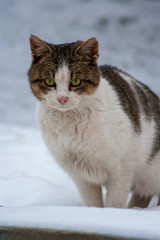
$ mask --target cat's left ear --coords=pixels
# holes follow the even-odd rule
[[[48,51],[52,52],[51,48],[50,48],[49,44],[44,41],[36,36],[32,35],[31,34],[29,41],[30,39],[30,46],[32,54],[32,57],[33,61],[36,57],[40,57],[41,56]]]
[[[99,45],[97,40],[94,36],[93,38],[91,38],[84,42],[76,49],[76,53],[78,53],[89,56],[92,60],[96,60],[98,58],[99,54]]]

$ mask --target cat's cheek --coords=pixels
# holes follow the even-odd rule
[[[43,101],[47,103],[48,105],[52,106],[57,100],[56,99],[56,95],[52,93],[54,92],[50,91],[46,94],[42,94]]]
[[[42,91],[38,86],[32,86],[34,85],[31,86],[32,92],[37,99],[38,101],[42,101],[45,99],[45,95],[47,95],[43,92]]]
[[[81,102],[83,98],[82,95],[80,95],[75,92],[70,92],[69,97],[69,99],[68,104],[77,105],[79,105]]]

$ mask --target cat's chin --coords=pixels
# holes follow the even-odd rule
[[[59,111],[63,112],[75,109],[77,107],[75,106],[67,106],[63,105],[61,106],[53,106],[54,109]]]

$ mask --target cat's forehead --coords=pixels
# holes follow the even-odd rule
[[[84,69],[84,61],[82,60],[80,55],[75,54],[76,49],[84,42],[80,41],[77,41],[77,42],[54,45],[51,45],[53,51],[52,51],[50,60],[50,64],[48,64],[48,67],[51,68],[53,67],[54,71],[55,72],[59,75],[69,75],[69,73],[74,72],[80,71],[80,67],[82,70],[82,64]],[[46,63],[45,61],[44,64]]]
[[[67,83],[69,81],[71,72],[70,71],[69,66],[68,68],[67,62],[66,64],[64,60],[62,65],[58,67],[57,71],[55,73],[55,78],[56,82],[62,83],[62,81],[63,83],[65,79],[66,80],[65,82]]]
[[[54,45],[56,44],[51,44],[53,51],[53,55],[55,55],[55,56],[60,58],[60,59],[64,60],[69,57],[72,57],[73,58],[75,50],[84,42],[80,41],[75,41],[77,42],[68,43],[60,44]]]

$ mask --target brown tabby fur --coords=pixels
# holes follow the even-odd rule
[[[48,78],[54,79],[55,73],[58,68],[63,65],[64,62],[69,65],[69,68],[72,74],[70,77],[70,82],[76,78],[80,78],[82,82],[80,86],[76,87],[69,87],[69,91],[75,91],[79,94],[92,94],[98,86],[100,77],[99,71],[96,62],[96,57],[94,58],[88,54],[89,55],[84,55],[81,46],[85,47],[85,42],[79,41],[71,43],[56,45],[47,43],[41,40],[40,41],[44,43],[42,48],[37,52],[36,46],[34,47],[32,39],[36,40],[32,34],[30,40],[32,48],[32,52],[36,52],[33,55],[33,61],[31,67],[28,72],[28,74],[30,81],[30,85],[33,93],[38,100],[43,100],[42,93],[46,94],[52,89],[44,84],[44,80]],[[92,54],[96,56],[96,51]],[[98,45],[97,50],[98,52]]]

